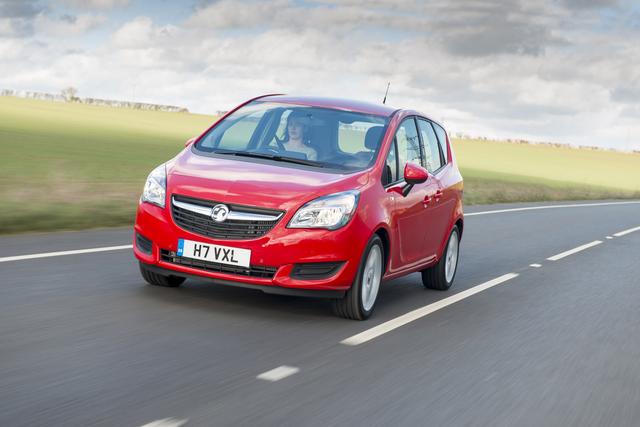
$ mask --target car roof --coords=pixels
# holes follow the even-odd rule
[[[337,109],[381,116],[389,117],[399,109],[383,104],[377,104],[355,100],[335,98],[304,96],[276,95],[268,95],[258,99],[258,101],[266,101],[316,107]]]

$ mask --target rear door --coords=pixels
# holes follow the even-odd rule
[[[459,200],[461,196],[460,189],[457,185],[460,182],[461,178],[453,164],[452,160],[449,156],[449,147],[451,143],[444,128],[434,122],[431,122],[436,133],[440,147],[443,156],[444,166],[439,174],[439,178],[441,189],[443,193],[440,202],[441,206],[441,210],[445,211],[445,215],[447,218],[450,226],[454,219]],[[448,233],[444,238],[448,240]]]

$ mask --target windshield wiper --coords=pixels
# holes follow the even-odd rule
[[[258,158],[266,159],[285,162],[310,166],[318,167],[323,168],[324,164],[314,161],[289,157],[284,157],[279,155],[263,153],[230,151],[217,150],[213,153],[218,154],[229,155],[245,157]]]

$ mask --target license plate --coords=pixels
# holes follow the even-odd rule
[[[206,261],[231,265],[235,265],[249,268],[251,251],[246,249],[237,248],[193,241],[183,239],[179,239],[177,255],[183,257],[191,258]]]

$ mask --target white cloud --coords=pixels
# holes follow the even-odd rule
[[[21,37],[25,37],[31,35],[33,31],[32,19],[25,18],[19,17],[4,17],[0,14],[0,37],[7,38]]]
[[[106,10],[126,6],[130,4],[131,0],[59,0],[59,3],[63,5],[78,9],[91,10],[97,9],[100,10]]]
[[[112,38],[114,46],[118,48],[122,48],[126,49],[131,48],[140,48],[148,46],[154,42],[153,38],[157,34],[158,30],[154,27],[153,22],[149,17],[138,17],[133,20],[125,24],[121,27],[113,34]]]
[[[53,17],[45,14],[40,14],[35,18],[34,23],[35,29],[39,34],[56,37],[70,37],[82,35],[98,27],[106,21],[106,16],[102,15],[87,14],[73,15],[61,15],[57,17]]]
[[[36,18],[14,18],[5,29],[6,40],[0,39],[0,55],[5,71],[0,76],[0,87],[57,91],[68,84],[80,88],[80,95],[127,99],[183,105],[198,112],[215,112],[262,93],[277,92],[350,97],[376,102],[381,101],[387,81],[392,81],[388,104],[418,109],[446,123],[451,130],[503,137],[527,138],[571,143],[640,148],[640,114],[636,106],[640,100],[640,29],[625,26],[624,10],[608,10],[610,29],[596,7],[571,9],[552,0],[544,2],[450,2],[442,0],[431,2],[374,0],[364,8],[354,0],[301,6],[291,1],[235,2],[224,0],[197,8],[187,20],[159,26],[151,17],[133,17],[113,31],[108,38],[89,49],[66,36],[82,33],[102,23],[102,15],[80,14],[74,21],[55,18],[55,10],[34,13]],[[21,41],[15,30],[15,19],[33,27],[36,36]]]

